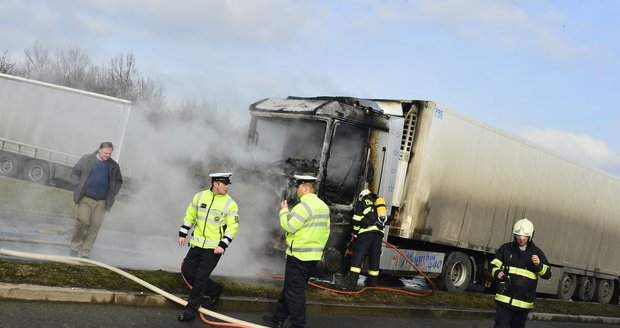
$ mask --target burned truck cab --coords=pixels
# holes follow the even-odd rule
[[[269,180],[275,182],[273,191],[292,201],[294,192],[287,180],[295,174],[311,174],[318,177],[318,196],[331,207],[331,234],[324,253],[323,269],[329,272],[340,271],[341,260],[350,230],[350,222],[356,197],[362,189],[377,183],[374,172],[381,169],[379,161],[371,150],[371,141],[375,131],[388,131],[388,119],[377,106],[367,100],[345,97],[289,97],[285,99],[268,98],[252,104],[250,110],[252,117],[248,137],[248,144],[255,161],[269,172]]]

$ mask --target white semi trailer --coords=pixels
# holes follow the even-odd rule
[[[72,167],[82,155],[94,152],[102,141],[112,141],[115,147],[113,158],[118,161],[123,153],[123,146],[132,105],[130,101],[70,88],[8,75],[0,74],[0,175],[21,178],[33,182],[53,185],[68,186],[69,174]]]
[[[319,195],[330,205],[332,212],[332,234],[324,253],[323,266],[326,270],[338,271],[350,232],[350,220],[356,195],[364,188],[370,189],[386,199],[390,216],[388,242],[397,246],[444,290],[459,291],[474,287],[483,288],[489,283],[488,266],[499,245],[512,239],[512,225],[517,220],[526,217],[535,223],[534,240],[545,252],[552,266],[553,278],[539,282],[538,291],[564,299],[595,300],[601,303],[617,302],[620,268],[620,178],[582,165],[532,143],[493,127],[468,118],[431,101],[364,99],[344,97],[289,98],[283,99],[266,98],[249,106],[252,117],[248,140],[256,157],[265,181],[283,181],[284,177],[296,173],[311,173],[319,175]],[[391,248],[383,248],[381,260],[382,273],[411,276],[413,268]]]

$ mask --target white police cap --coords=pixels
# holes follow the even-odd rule
[[[212,173],[208,175],[212,178],[212,182],[217,181],[222,182],[226,184],[231,184],[231,182],[230,177],[234,174],[230,172],[225,172],[227,173]]]
[[[318,179],[316,177],[308,175],[294,175],[294,177],[296,185],[299,185],[303,183],[316,183],[316,182]]]

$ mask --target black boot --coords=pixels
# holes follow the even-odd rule
[[[365,283],[366,286],[369,287],[377,287],[378,285],[378,277],[374,276],[367,276]]]
[[[349,272],[345,278],[336,280],[336,285],[346,290],[355,290],[356,288],[357,282],[359,275],[358,273]]]
[[[270,315],[263,315],[263,321],[267,323],[268,325],[268,327],[277,328],[283,328],[284,326],[284,320],[281,320],[276,317],[272,314],[268,314]]]
[[[197,312],[190,309],[186,309],[177,317],[179,321],[183,321],[184,322],[188,321],[192,321],[196,319],[197,315],[198,315]]]

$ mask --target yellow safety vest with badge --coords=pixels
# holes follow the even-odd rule
[[[211,190],[205,190],[194,195],[192,201],[187,207],[183,225],[178,232],[182,235],[187,235],[194,224],[193,237],[188,244],[198,247],[208,249],[214,249],[219,245],[226,248],[237,234],[239,225],[238,206],[236,202],[227,194],[222,195],[213,193]]]
[[[286,232],[286,241],[287,247],[286,254],[303,261],[317,261],[321,260],[324,248],[329,237],[330,231],[330,218],[329,208],[316,194],[310,193],[301,197],[300,202],[290,211],[286,208],[281,209],[279,213],[279,221],[281,226]]]

